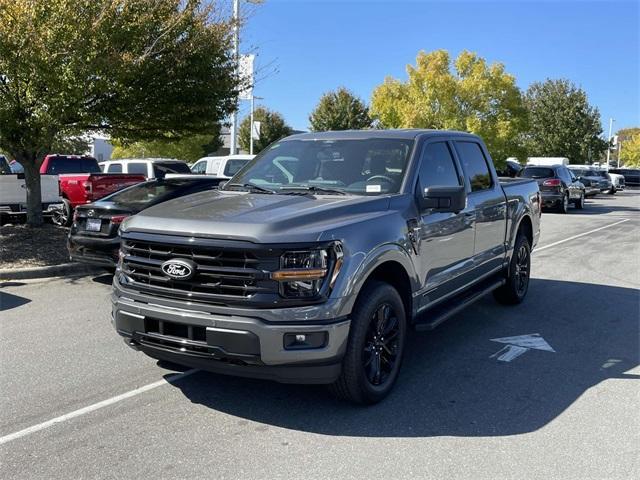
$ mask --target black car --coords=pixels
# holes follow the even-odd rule
[[[523,168],[517,161],[513,160],[507,160],[502,168],[496,168],[496,172],[499,177],[508,177],[513,178],[517,177],[519,173]]]
[[[640,186],[640,169],[632,168],[616,168],[614,169],[610,169],[609,172],[618,174],[623,175],[625,180],[625,184],[631,186]]]
[[[585,187],[572,173],[568,168],[562,165],[554,165],[552,166],[527,166],[519,172],[519,177],[535,179],[538,183],[542,199],[542,206],[545,208],[552,208],[556,209],[561,213],[567,213],[570,202],[574,204],[576,208],[581,209],[584,207],[585,194]]]
[[[114,267],[118,260],[119,242],[118,229],[124,219],[154,205],[176,198],[211,189],[215,189],[223,179],[196,175],[186,175],[177,177],[152,180],[126,188],[90,204],[83,205],[76,208],[68,240],[68,250],[72,260],[101,266]]]

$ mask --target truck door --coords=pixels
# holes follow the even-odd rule
[[[473,211],[466,208],[460,212],[452,213],[435,212],[431,209],[420,211],[419,269],[423,286],[420,297],[419,304],[424,307],[443,297],[465,283],[465,274],[471,270],[474,240]],[[452,153],[452,145],[445,141],[432,141],[424,145],[420,159],[418,186],[418,195],[427,187],[436,186],[460,186],[465,184],[462,172]]]
[[[505,252],[505,240],[507,220],[507,204],[503,189],[489,166],[489,159],[478,142],[471,141],[454,141],[456,150],[468,183],[468,207],[473,209],[475,216],[475,235],[473,260],[476,278],[501,267]]]

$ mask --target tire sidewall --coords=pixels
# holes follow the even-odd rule
[[[514,250],[510,267],[510,276],[509,280],[511,283],[511,287],[516,298],[520,302],[525,298],[529,288],[531,268],[531,248],[528,239],[524,236],[519,236],[516,241],[515,249]],[[515,276],[518,253],[523,245],[526,246],[528,263],[527,268],[527,282],[525,290],[522,292],[518,292],[516,274]]]

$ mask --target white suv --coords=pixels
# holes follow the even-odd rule
[[[192,173],[212,175],[221,178],[229,179],[251,160],[256,156],[254,155],[232,155],[228,156],[203,157],[190,167]]]
[[[141,159],[121,159],[105,161],[99,163],[101,170],[105,173],[132,173],[145,175],[147,179],[151,179],[168,174],[190,174],[191,172],[187,163],[183,161],[175,159],[153,158],[143,158]]]

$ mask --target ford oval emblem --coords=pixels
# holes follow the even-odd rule
[[[193,277],[196,271],[196,265],[191,261],[180,259],[171,259],[161,264],[161,269],[166,276],[175,280],[187,280]]]

